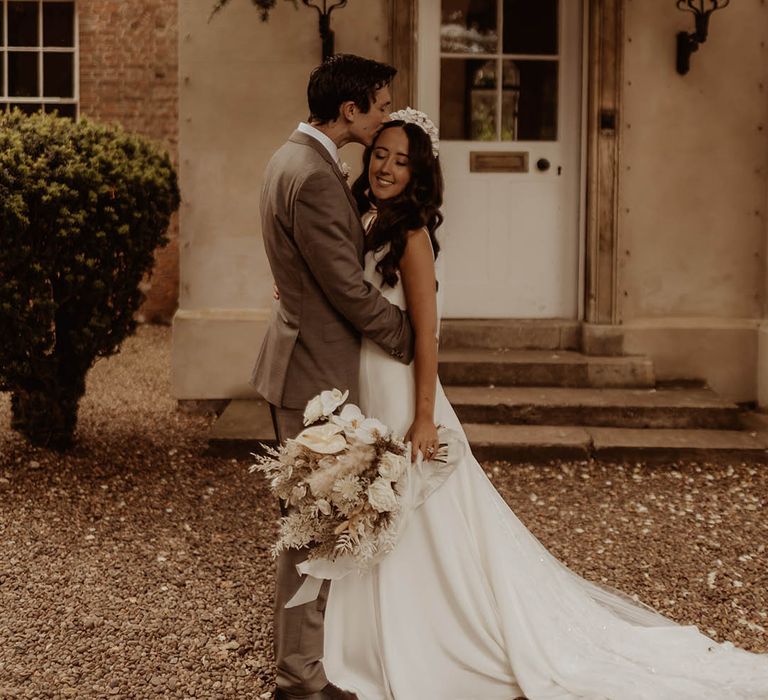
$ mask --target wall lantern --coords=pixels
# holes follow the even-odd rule
[[[706,41],[708,34],[710,17],[713,12],[727,6],[731,0],[677,0],[676,4],[679,10],[690,12],[694,14],[695,30],[692,34],[682,31],[677,34],[677,50],[676,67],[679,74],[684,75],[688,73],[690,68],[690,55],[699,49],[699,45]]]
[[[322,10],[318,4],[307,0],[302,0],[303,4],[308,7],[314,8],[318,12],[319,20],[319,30],[322,42],[322,56],[324,61],[335,53],[334,46],[334,40],[335,36],[331,26],[331,15],[334,10],[342,8],[347,4],[347,0],[337,0],[329,6],[328,0],[322,0]]]
[[[319,17],[319,29],[322,42],[322,56],[324,61],[334,54],[334,33],[331,28],[331,15],[334,10],[342,8],[346,5],[348,0],[335,0],[329,4],[329,0],[322,0],[322,7],[311,0],[301,0],[305,6],[317,10]],[[252,0],[253,4],[258,7],[262,21],[267,21],[270,13],[277,4],[277,0]],[[216,0],[209,17],[209,21],[231,1],[229,0]],[[296,0],[292,2],[296,5]]]

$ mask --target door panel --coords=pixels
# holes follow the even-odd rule
[[[439,235],[444,246],[445,317],[577,318],[579,227],[579,161],[581,94],[581,3],[577,0],[419,0],[419,20],[417,105],[433,117],[441,130],[440,156],[445,178],[444,224]],[[493,163],[504,172],[477,172],[471,167],[472,153],[521,154],[521,158],[493,158]],[[520,171],[525,158],[528,168]]]

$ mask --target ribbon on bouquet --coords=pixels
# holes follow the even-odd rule
[[[420,453],[397,483],[400,506],[394,522],[388,528],[388,540],[393,545],[380,552],[370,561],[369,566],[377,565],[396,545],[405,530],[411,513],[423,504],[448,478],[453,472],[458,464],[467,454],[466,438],[457,431],[446,428],[439,428],[438,433],[440,444],[446,447],[438,452],[440,458],[425,460]],[[324,580],[338,580],[355,571],[362,573],[361,566],[352,556],[344,555],[333,560],[322,558],[307,559],[296,566],[298,573],[305,577],[300,587],[291,599],[286,603],[285,608],[291,608],[316,600]],[[411,444],[407,449],[406,457],[410,462],[411,454]]]
[[[299,606],[318,599],[323,582],[323,578],[318,578],[310,574],[307,574],[298,590],[290,600],[285,604],[284,608],[291,608]],[[298,564],[296,569],[302,574],[302,565]]]

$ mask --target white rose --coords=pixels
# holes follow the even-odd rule
[[[389,481],[382,478],[378,478],[369,485],[367,491],[368,499],[372,507],[379,513],[393,511],[397,505],[397,499]]]
[[[323,407],[320,395],[317,395],[308,402],[304,412],[303,420],[305,426],[311,425],[319,420],[323,415]]]
[[[379,475],[385,479],[392,481],[397,481],[404,472],[406,466],[406,462],[404,457],[389,452],[385,452],[380,459],[378,470]]]
[[[342,433],[342,428],[330,423],[314,426],[304,429],[295,439],[296,442],[319,454],[335,454],[342,451],[347,445],[346,439]]]
[[[330,416],[337,408],[345,402],[349,394],[348,390],[343,393],[339,389],[335,389],[321,392],[320,399],[322,406],[322,416]]]

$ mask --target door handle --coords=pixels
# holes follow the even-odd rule
[[[541,172],[545,172],[549,170],[551,164],[549,160],[545,158],[541,158],[537,160],[536,165],[537,169]]]

